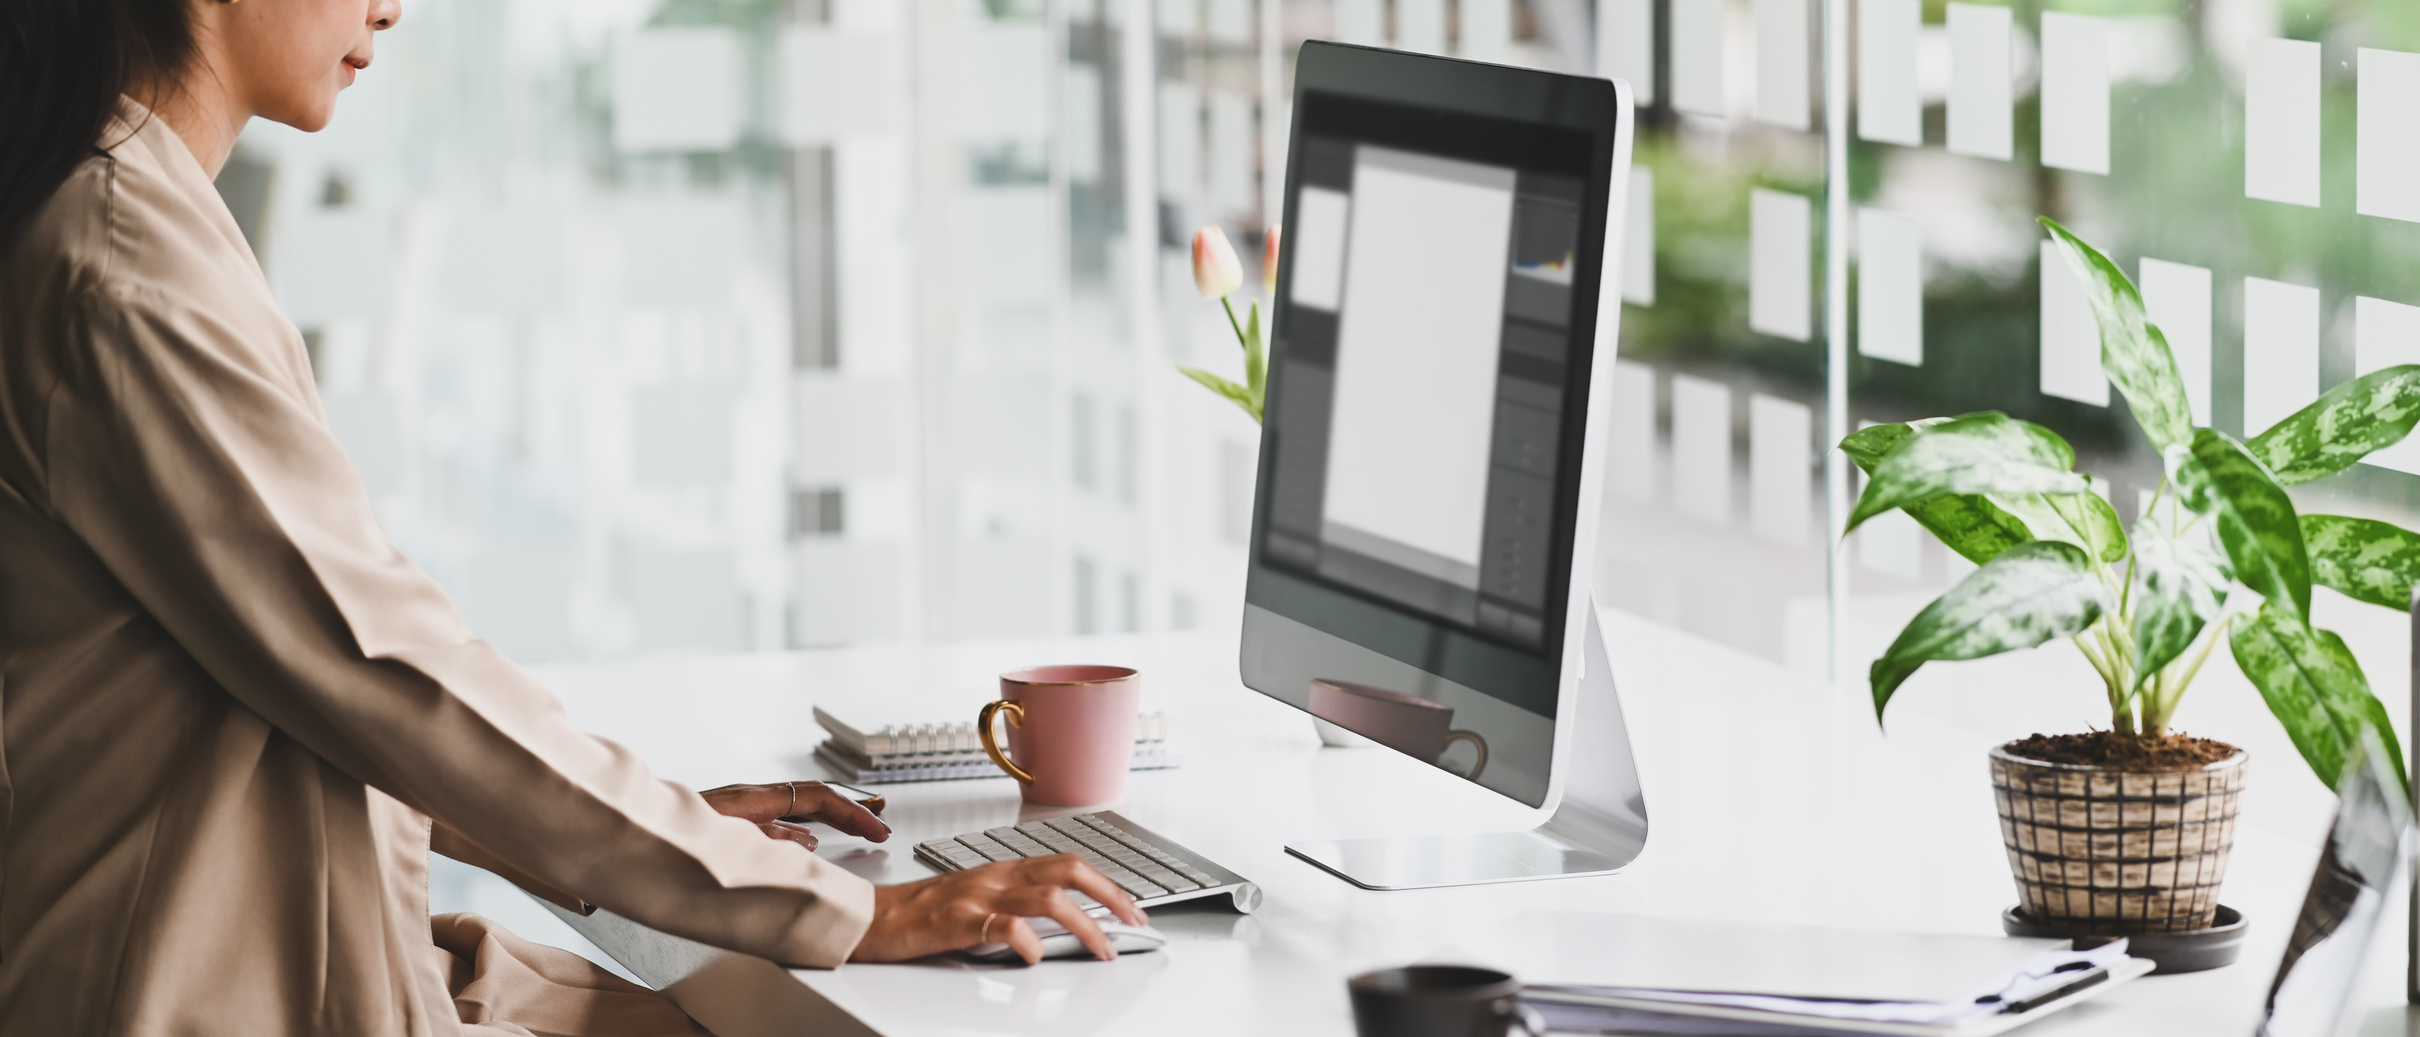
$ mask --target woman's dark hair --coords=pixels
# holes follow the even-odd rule
[[[122,94],[144,84],[158,90],[193,59],[195,46],[189,0],[8,0],[0,3],[0,249],[8,246],[79,164],[93,154]]]

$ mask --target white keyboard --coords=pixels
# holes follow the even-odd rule
[[[1260,905],[1259,887],[1213,862],[1108,810],[991,829],[918,844],[916,857],[946,873],[992,862],[1063,853],[1074,853],[1123,889],[1143,908],[1227,894],[1239,912],[1250,913]],[[1074,894],[1077,903],[1088,908],[1098,906],[1090,897]]]

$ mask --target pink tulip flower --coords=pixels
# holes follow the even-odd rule
[[[1205,300],[1223,299],[1240,287],[1242,274],[1239,260],[1222,230],[1215,226],[1206,226],[1197,231],[1192,244],[1193,274],[1198,291]]]
[[[1273,224],[1266,230],[1262,274],[1265,291],[1274,300],[1278,276],[1282,225]]]

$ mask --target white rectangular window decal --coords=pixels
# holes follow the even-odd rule
[[[2041,14],[2041,155],[2044,165],[2104,175],[2109,172],[2109,24],[2102,18],[2051,11]]]
[[[1923,295],[1920,222],[1913,217],[1863,208],[1858,214],[1858,330],[1856,342],[1860,354],[1913,366],[1923,363],[1922,320]]]
[[[1672,66],[1670,73],[1673,106],[1683,111],[1717,117],[1726,116],[1724,92],[1723,48],[1727,10],[1726,0],[1671,0],[1672,29],[1670,46]]]
[[[1640,306],[1651,306],[1655,301],[1655,182],[1653,168],[1642,165],[1633,165],[1626,203],[1622,260],[1622,297],[1624,302]]]
[[[1953,2],[1946,5],[1952,56],[1952,85],[1947,107],[1947,148],[1956,153],[2003,160],[2013,157],[2011,61],[2010,56],[2012,28],[2010,8]]]
[[[1657,415],[1654,367],[1631,361],[1616,360],[1613,375],[1613,402],[1611,410],[1609,485],[1616,494],[1629,500],[1648,501],[1654,497],[1655,432]]]
[[[2040,287],[2040,391],[2044,394],[2099,406],[2109,405],[2109,387],[2100,363],[2099,331],[2080,280],[2068,266],[2055,243],[2046,239],[2039,243]]]
[[[2420,222],[2420,54],[2363,48],[2357,54],[2357,142],[2356,209],[2359,214]]]
[[[1341,308],[1344,262],[1350,215],[1350,196],[1330,189],[1304,185],[1299,192],[1297,224],[1293,234],[1293,265],[1290,272],[1291,299],[1294,304],[1334,313]]]
[[[2314,288],[2249,277],[2244,282],[2243,405],[2243,433],[2247,440],[2317,399],[2319,392],[2319,292]]]
[[[1795,130],[1805,130],[1809,124],[1809,23],[1808,0],[1754,0],[1753,15],[1757,53],[1756,117],[1760,122]]]
[[[1861,139],[1919,147],[1922,140],[1922,100],[1918,87],[1917,48],[1921,25],[1920,0],[1860,0],[1858,6],[1857,73],[1858,132]]]
[[[1635,103],[1643,108],[1656,101],[1654,49],[1656,31],[1653,0],[1600,0],[1598,8],[1598,29],[1597,48],[1599,73],[1607,77],[1626,79],[1632,85]]]
[[[2420,363],[2420,307],[2367,297],[2357,297],[2355,301],[2355,376],[2366,375],[2390,366]],[[2366,464],[2420,475],[2420,439],[2408,437],[2402,441],[2372,453],[2363,459]]]
[[[1761,538],[1790,547],[1803,547],[1809,542],[1812,490],[1813,421],[1811,408],[1804,404],[1759,393],[1751,395],[1749,451],[1751,528]]]
[[[1805,343],[1811,336],[1811,203],[1806,196],[1757,188],[1751,193],[1750,323],[1752,330]]]
[[[2320,148],[2321,46],[2314,41],[2263,39],[2252,42],[2245,84],[2245,193],[2247,197],[2315,207],[2320,204]]]
[[[2212,275],[2208,269],[2146,257],[2141,260],[2137,279],[2149,320],[2161,330],[2184,381],[2194,424],[2205,426],[2211,423],[2212,347]]]
[[[1730,390],[1726,384],[1692,376],[1675,374],[1672,381],[1673,446],[1673,495],[1675,507],[1684,514],[1721,525],[1730,522],[1732,433]]]

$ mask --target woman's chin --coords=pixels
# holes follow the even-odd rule
[[[336,92],[332,88],[325,97],[313,98],[306,102],[283,107],[275,111],[261,111],[258,116],[304,132],[315,133],[325,128],[331,122],[336,106]]]

